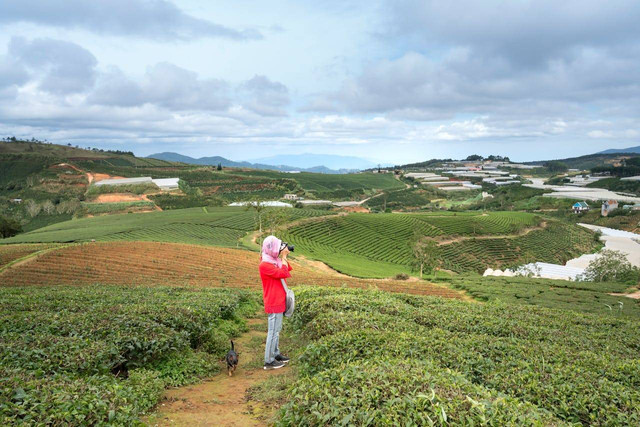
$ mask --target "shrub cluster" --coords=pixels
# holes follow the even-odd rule
[[[511,306],[499,303],[472,304],[465,302],[372,291],[318,288],[297,288],[296,293],[296,315],[293,322],[294,329],[312,341],[301,356],[300,377],[290,392],[291,400],[281,409],[279,424],[316,426],[329,424],[380,425],[543,425],[587,424],[600,425],[637,425],[640,418],[640,338],[637,321],[535,307]]]
[[[139,415],[156,404],[164,387],[181,385],[218,370],[217,360],[228,348],[229,338],[240,333],[246,326],[241,316],[256,310],[255,298],[245,291],[216,289],[198,290],[183,288],[128,288],[105,286],[76,288],[61,287],[0,288],[0,420],[0,424],[87,425],[110,423],[125,425],[136,423]]]

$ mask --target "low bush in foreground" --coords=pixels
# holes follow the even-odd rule
[[[371,291],[318,288],[298,288],[293,328],[311,341],[300,358],[300,377],[289,393],[290,399],[280,412],[280,425],[464,425],[637,425],[640,421],[640,336],[637,332],[640,322],[619,318],[524,306],[511,306],[501,303],[473,303]]]
[[[245,291],[216,289],[197,290],[185,288],[128,288],[103,286],[76,288],[54,287],[0,288],[0,424],[87,425],[111,423],[121,425],[130,425],[138,422],[138,416],[156,404],[165,386],[183,385],[215,372],[219,367],[218,360],[228,348],[229,338],[246,329],[242,316],[256,311],[255,297]]]

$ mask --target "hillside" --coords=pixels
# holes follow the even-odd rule
[[[278,200],[288,193],[294,193],[307,199],[360,200],[383,190],[402,188],[403,184],[391,176],[369,173],[333,175],[306,172],[294,174],[272,171],[242,168],[225,168],[219,172],[215,166],[191,165],[155,159],[134,157],[132,153],[82,149],[65,145],[58,145],[34,141],[1,141],[0,146],[0,215],[16,220],[21,224],[24,231],[31,231],[52,224],[90,215],[95,215],[223,205],[234,201],[261,200]],[[180,191],[165,192],[155,188],[132,188],[105,186],[98,189],[90,184],[112,177],[136,177],[149,176],[156,178],[180,178],[185,184]]]
[[[533,260],[562,264],[573,257],[592,252],[600,246],[592,233],[584,228],[554,220],[547,220],[533,214],[520,212],[462,213],[436,212],[417,214],[351,214],[347,216],[330,217],[299,225],[289,226],[282,235],[284,239],[297,245],[301,253],[324,262],[340,272],[361,277],[388,277],[400,273],[411,273],[412,251],[411,246],[415,233],[432,238],[438,245],[437,249],[440,267],[459,273],[470,272],[483,273],[486,268],[501,268],[518,264],[525,264]]]
[[[238,207],[212,207],[208,208],[193,208],[147,213],[143,215],[116,215],[85,218],[58,223],[0,241],[5,244],[18,243],[85,242],[93,240],[100,241],[158,241],[232,247],[238,246],[238,240],[258,227],[254,213]],[[293,221],[303,218],[332,214],[331,212],[303,209],[286,209],[286,221]]]
[[[222,287],[262,289],[256,273],[259,261],[256,253],[244,250],[208,247],[188,244],[120,241],[115,242],[78,244],[54,247],[50,246],[35,248],[31,245],[0,246],[0,262],[6,248],[15,248],[11,253],[15,259],[16,252],[29,253],[36,250],[42,251],[36,256],[3,271],[0,263],[0,279],[3,286],[44,286],[71,285],[78,286],[95,284],[197,287]],[[303,258],[299,260],[292,256],[296,276],[290,280],[290,285],[299,285],[321,283],[326,286],[382,289],[386,291],[456,298],[462,298],[462,293],[444,286],[418,281],[387,280],[383,281],[352,278],[329,271],[320,271]]]

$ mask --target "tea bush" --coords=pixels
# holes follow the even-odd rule
[[[106,286],[94,287],[52,287],[0,288],[0,425],[23,423],[28,424],[71,425],[107,424],[129,425],[138,422],[138,416],[156,404],[165,386],[177,386],[192,382],[219,369],[218,361],[228,348],[230,338],[247,328],[242,316],[256,311],[257,303],[254,295],[242,290],[171,288],[129,288]]]
[[[636,425],[640,422],[640,336],[637,332],[640,322],[617,317],[587,314],[528,306],[511,306],[498,302],[480,304],[374,291],[299,287],[296,291],[296,312],[292,327],[310,341],[299,359],[300,377],[289,394],[290,400],[280,411],[279,425],[324,425],[328,424],[383,425]]]

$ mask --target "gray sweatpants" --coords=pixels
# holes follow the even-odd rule
[[[279,343],[279,334],[282,328],[283,318],[283,313],[269,313],[268,318],[268,332],[266,341],[264,363],[271,363],[274,361],[276,356],[280,354],[278,345]]]

